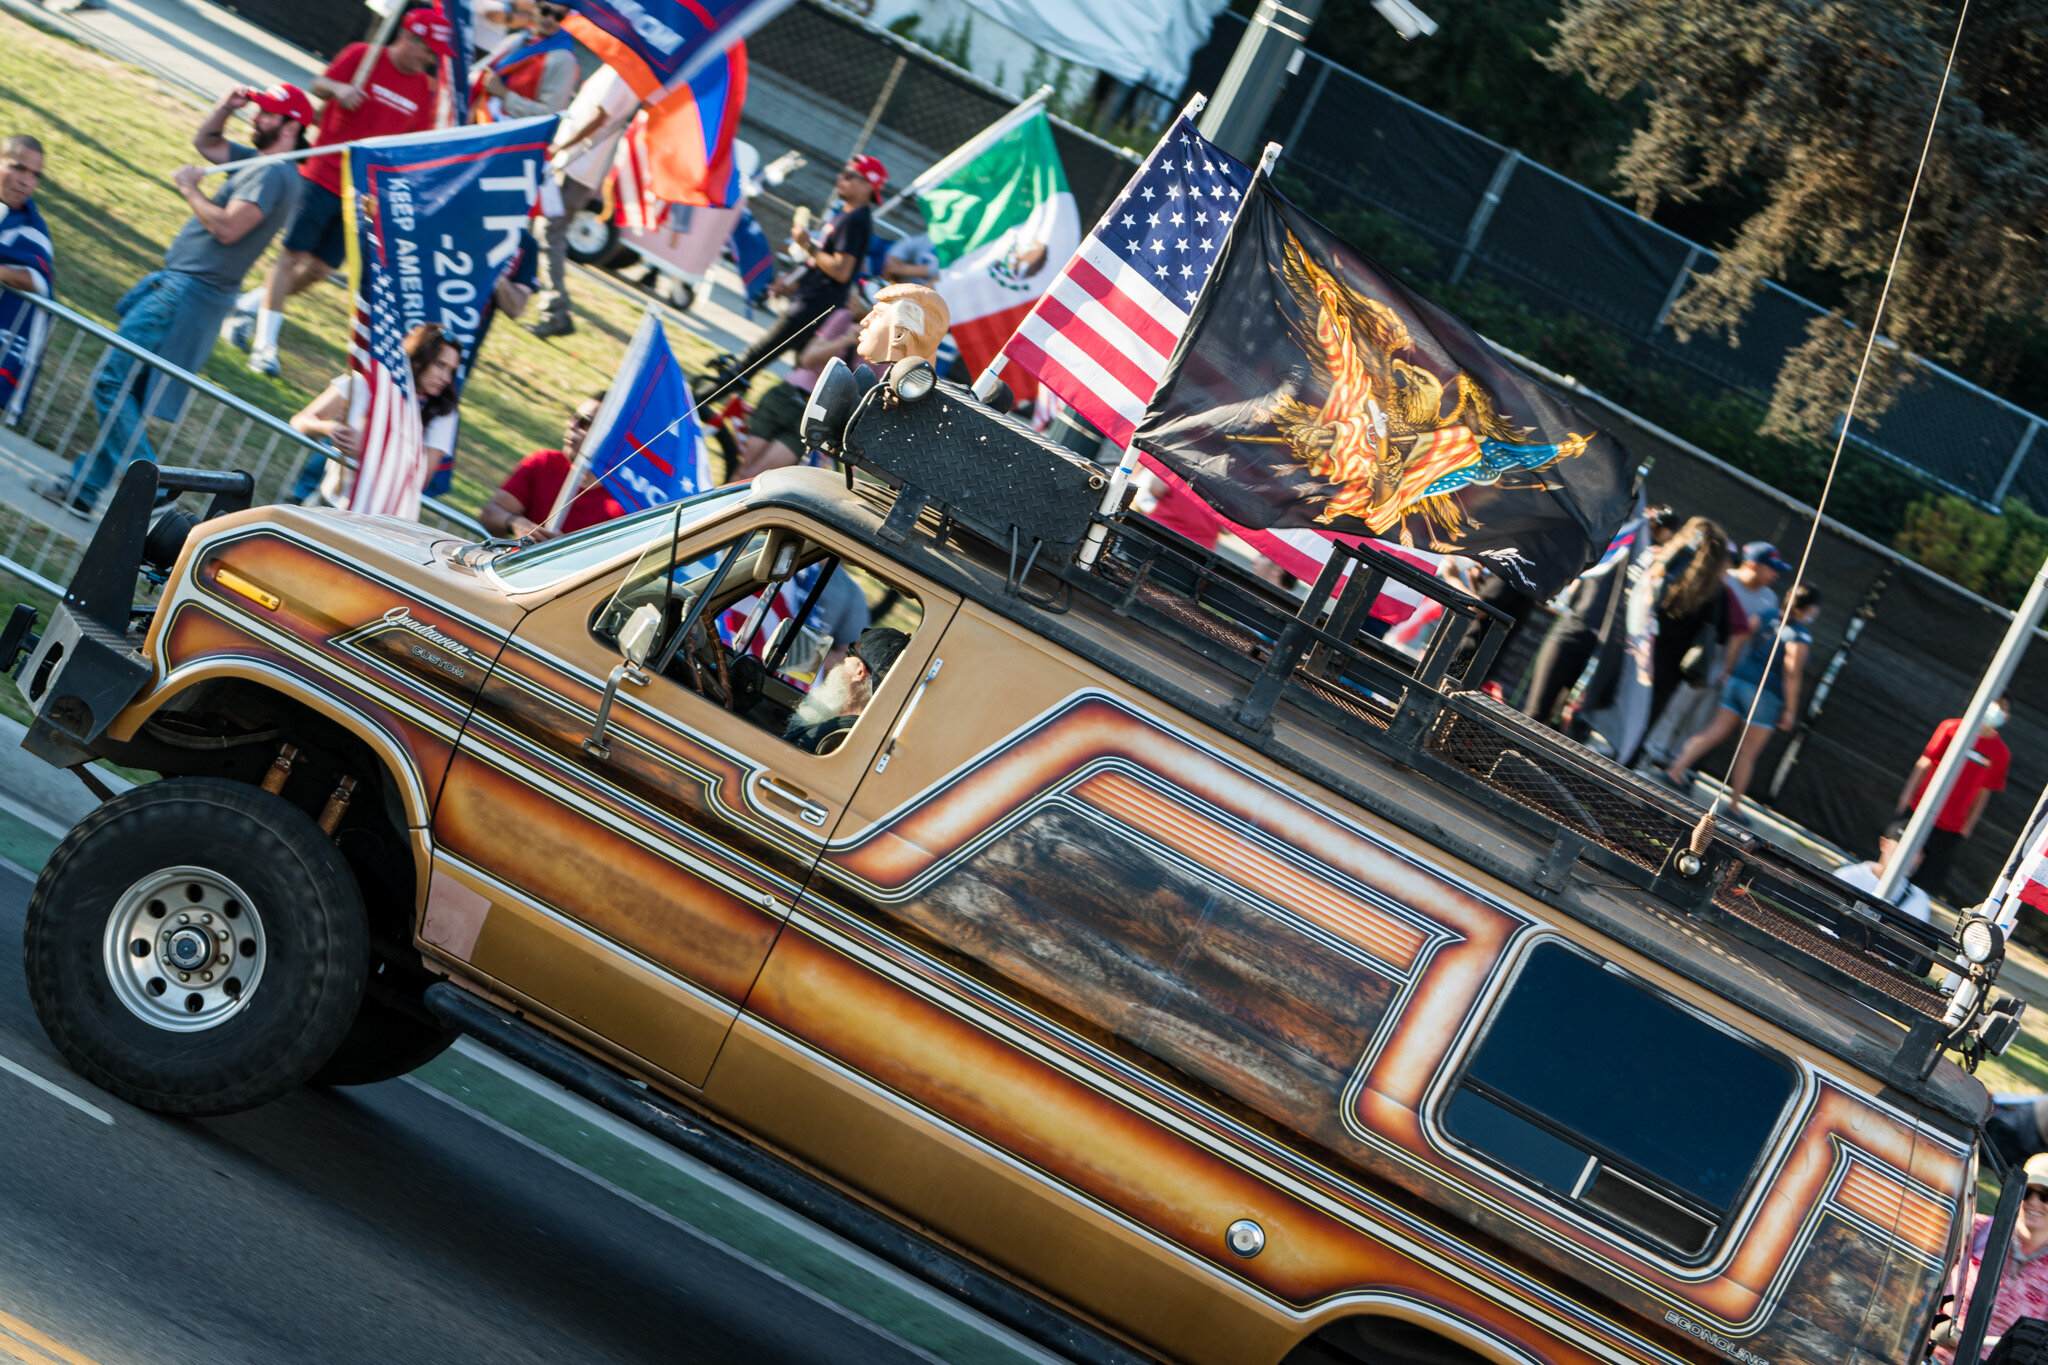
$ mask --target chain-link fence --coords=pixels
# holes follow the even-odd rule
[[[1693,275],[1714,268],[1716,255],[1622,206],[1312,53],[1275,106],[1264,136],[1284,144],[1280,173],[1304,181],[1322,208],[1332,201],[1390,214],[1434,248],[1433,259],[1411,268],[1444,284],[1483,279],[1548,311],[1568,309],[1597,320],[1633,345],[1720,384],[1767,396],[1783,360],[1825,310],[1774,284],[1765,288],[1733,342],[1716,333],[1681,341],[1670,325],[1670,311]],[[1918,377],[1874,423],[1858,422],[1852,436],[1860,445],[1995,510],[2009,494],[2048,509],[2048,442],[2033,450],[2042,419],[1932,364],[1922,364]],[[1242,19],[1224,15],[1210,51],[1222,50],[1242,29]]]

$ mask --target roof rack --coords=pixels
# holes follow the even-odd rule
[[[961,526],[1011,555],[1006,593],[1043,608],[1055,599],[1025,594],[1032,571],[1166,635],[1243,681],[1222,719],[1247,738],[1270,738],[1273,710],[1284,701],[1547,841],[1550,850],[1534,874],[1509,872],[1533,896],[1552,901],[1575,863],[1585,862],[1831,985],[1908,1028],[1896,1066],[1923,1079],[1962,1032],[1943,1023],[1950,1002],[1924,975],[1957,952],[1956,939],[1889,906],[1867,903],[1832,876],[1734,826],[1720,825],[1698,854],[1690,846],[1703,809],[1461,683],[1488,670],[1511,624],[1507,615],[1381,549],[1338,543],[1304,598],[1285,593],[1227,557],[1203,549],[1149,518],[1099,512],[1105,472],[948,383],[916,402],[864,401],[847,429],[843,457],[897,489],[880,534],[898,545],[913,534],[927,508],[937,512],[936,541]],[[1381,642],[1372,628],[1370,606],[1390,582],[1442,605],[1442,620],[1419,661]],[[1091,567],[1080,567],[1077,554],[1091,524],[1105,528],[1106,546]]]

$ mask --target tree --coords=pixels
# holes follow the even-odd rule
[[[1440,24],[1437,33],[1406,41],[1364,0],[1327,0],[1307,38],[1311,50],[1571,178],[1608,189],[1615,152],[1629,134],[1637,112],[1631,99],[1618,105],[1596,94],[1575,74],[1547,69],[1538,53],[1550,42],[1560,0],[1418,0]],[[1253,0],[1235,0],[1234,9],[1249,15]]]
[[[1841,283],[1842,309],[1814,321],[1781,369],[1767,420],[1772,429],[1827,436],[1843,412],[1898,233],[1957,22],[1957,7],[1902,0],[1567,0],[1547,62],[1616,100],[1647,96],[1647,118],[1616,162],[1615,174],[1642,212],[1741,185],[1761,201],[1735,232],[1715,269],[1698,277],[1672,317],[1683,331],[1719,329],[1733,336],[1766,280],[1796,269],[1826,271]],[[2011,0],[1971,8],[1882,324],[1884,337],[1859,414],[1879,413],[1911,370],[1909,351],[1969,367],[1994,385],[2011,379],[2048,306],[2048,0]]]

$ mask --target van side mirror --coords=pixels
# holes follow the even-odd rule
[[[611,671],[590,735],[581,747],[594,758],[607,759],[611,756],[608,738],[609,718],[621,685],[642,686],[651,679],[644,667],[653,652],[659,634],[663,616],[661,609],[653,604],[644,604],[632,611],[617,637],[618,647],[626,659]]]
[[[636,666],[644,666],[651,656],[658,637],[662,619],[661,609],[651,603],[641,605],[633,611],[620,631],[617,640],[620,653]]]

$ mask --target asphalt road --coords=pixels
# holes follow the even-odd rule
[[[214,1121],[169,1120],[126,1106],[73,1075],[46,1041],[26,996],[18,947],[29,884],[13,867],[0,863],[0,1359],[92,1365],[121,1362],[454,1361],[875,1362],[931,1359],[811,1293],[566,1167],[418,1084],[402,1081],[348,1090],[303,1091],[262,1109]],[[43,1086],[53,1086],[81,1103],[63,1103]]]

